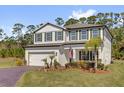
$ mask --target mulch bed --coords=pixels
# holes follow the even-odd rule
[[[87,73],[91,73],[100,74],[107,74],[112,72],[109,70],[105,70],[107,71],[103,70],[96,70],[96,72],[95,72],[92,70],[80,70]]]
[[[34,70],[47,72],[54,71],[59,71],[60,72],[65,71],[69,71],[76,70],[74,68],[70,68],[66,69],[64,67],[60,69],[61,68],[57,69],[45,69],[40,67],[36,67]],[[77,69],[87,73],[103,74],[107,74],[112,72],[109,70],[105,70],[107,71],[103,70],[96,70],[96,71],[95,73],[93,69],[88,70],[84,69]],[[36,68],[37,68],[37,69],[36,70]]]
[[[99,74],[107,74],[112,72],[110,70],[104,71],[106,70],[97,70],[96,73]]]

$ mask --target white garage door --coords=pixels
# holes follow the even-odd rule
[[[29,65],[32,66],[44,66],[44,62],[42,60],[45,58],[47,58],[51,55],[55,53],[51,52],[48,52],[50,53],[44,52],[46,53],[30,53],[29,56]],[[49,60],[48,59],[48,61],[49,61]]]

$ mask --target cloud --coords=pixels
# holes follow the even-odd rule
[[[82,17],[86,17],[86,18],[95,14],[96,12],[96,10],[90,9],[84,12],[81,10],[76,11],[74,10],[72,11],[72,15],[68,17],[71,18],[78,19]]]

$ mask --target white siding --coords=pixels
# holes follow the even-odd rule
[[[101,55],[102,61],[104,64],[110,64],[111,62],[111,38],[108,33],[108,31],[104,30],[104,37],[102,49]]]
[[[65,35],[64,34],[66,32],[61,29],[50,25],[47,25],[43,27],[43,28],[36,32],[37,33],[42,33],[42,42],[35,42],[35,34],[34,37],[34,44],[40,44],[53,43],[60,43],[65,41]],[[58,31],[63,31],[63,36],[64,39],[61,41],[55,41],[55,32]],[[52,32],[52,42],[45,42],[45,32]]]

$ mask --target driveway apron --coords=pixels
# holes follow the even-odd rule
[[[19,81],[19,79],[22,75],[23,73],[29,70],[29,67],[17,67],[13,68],[0,68],[0,87],[14,87],[17,81],[18,79]]]

